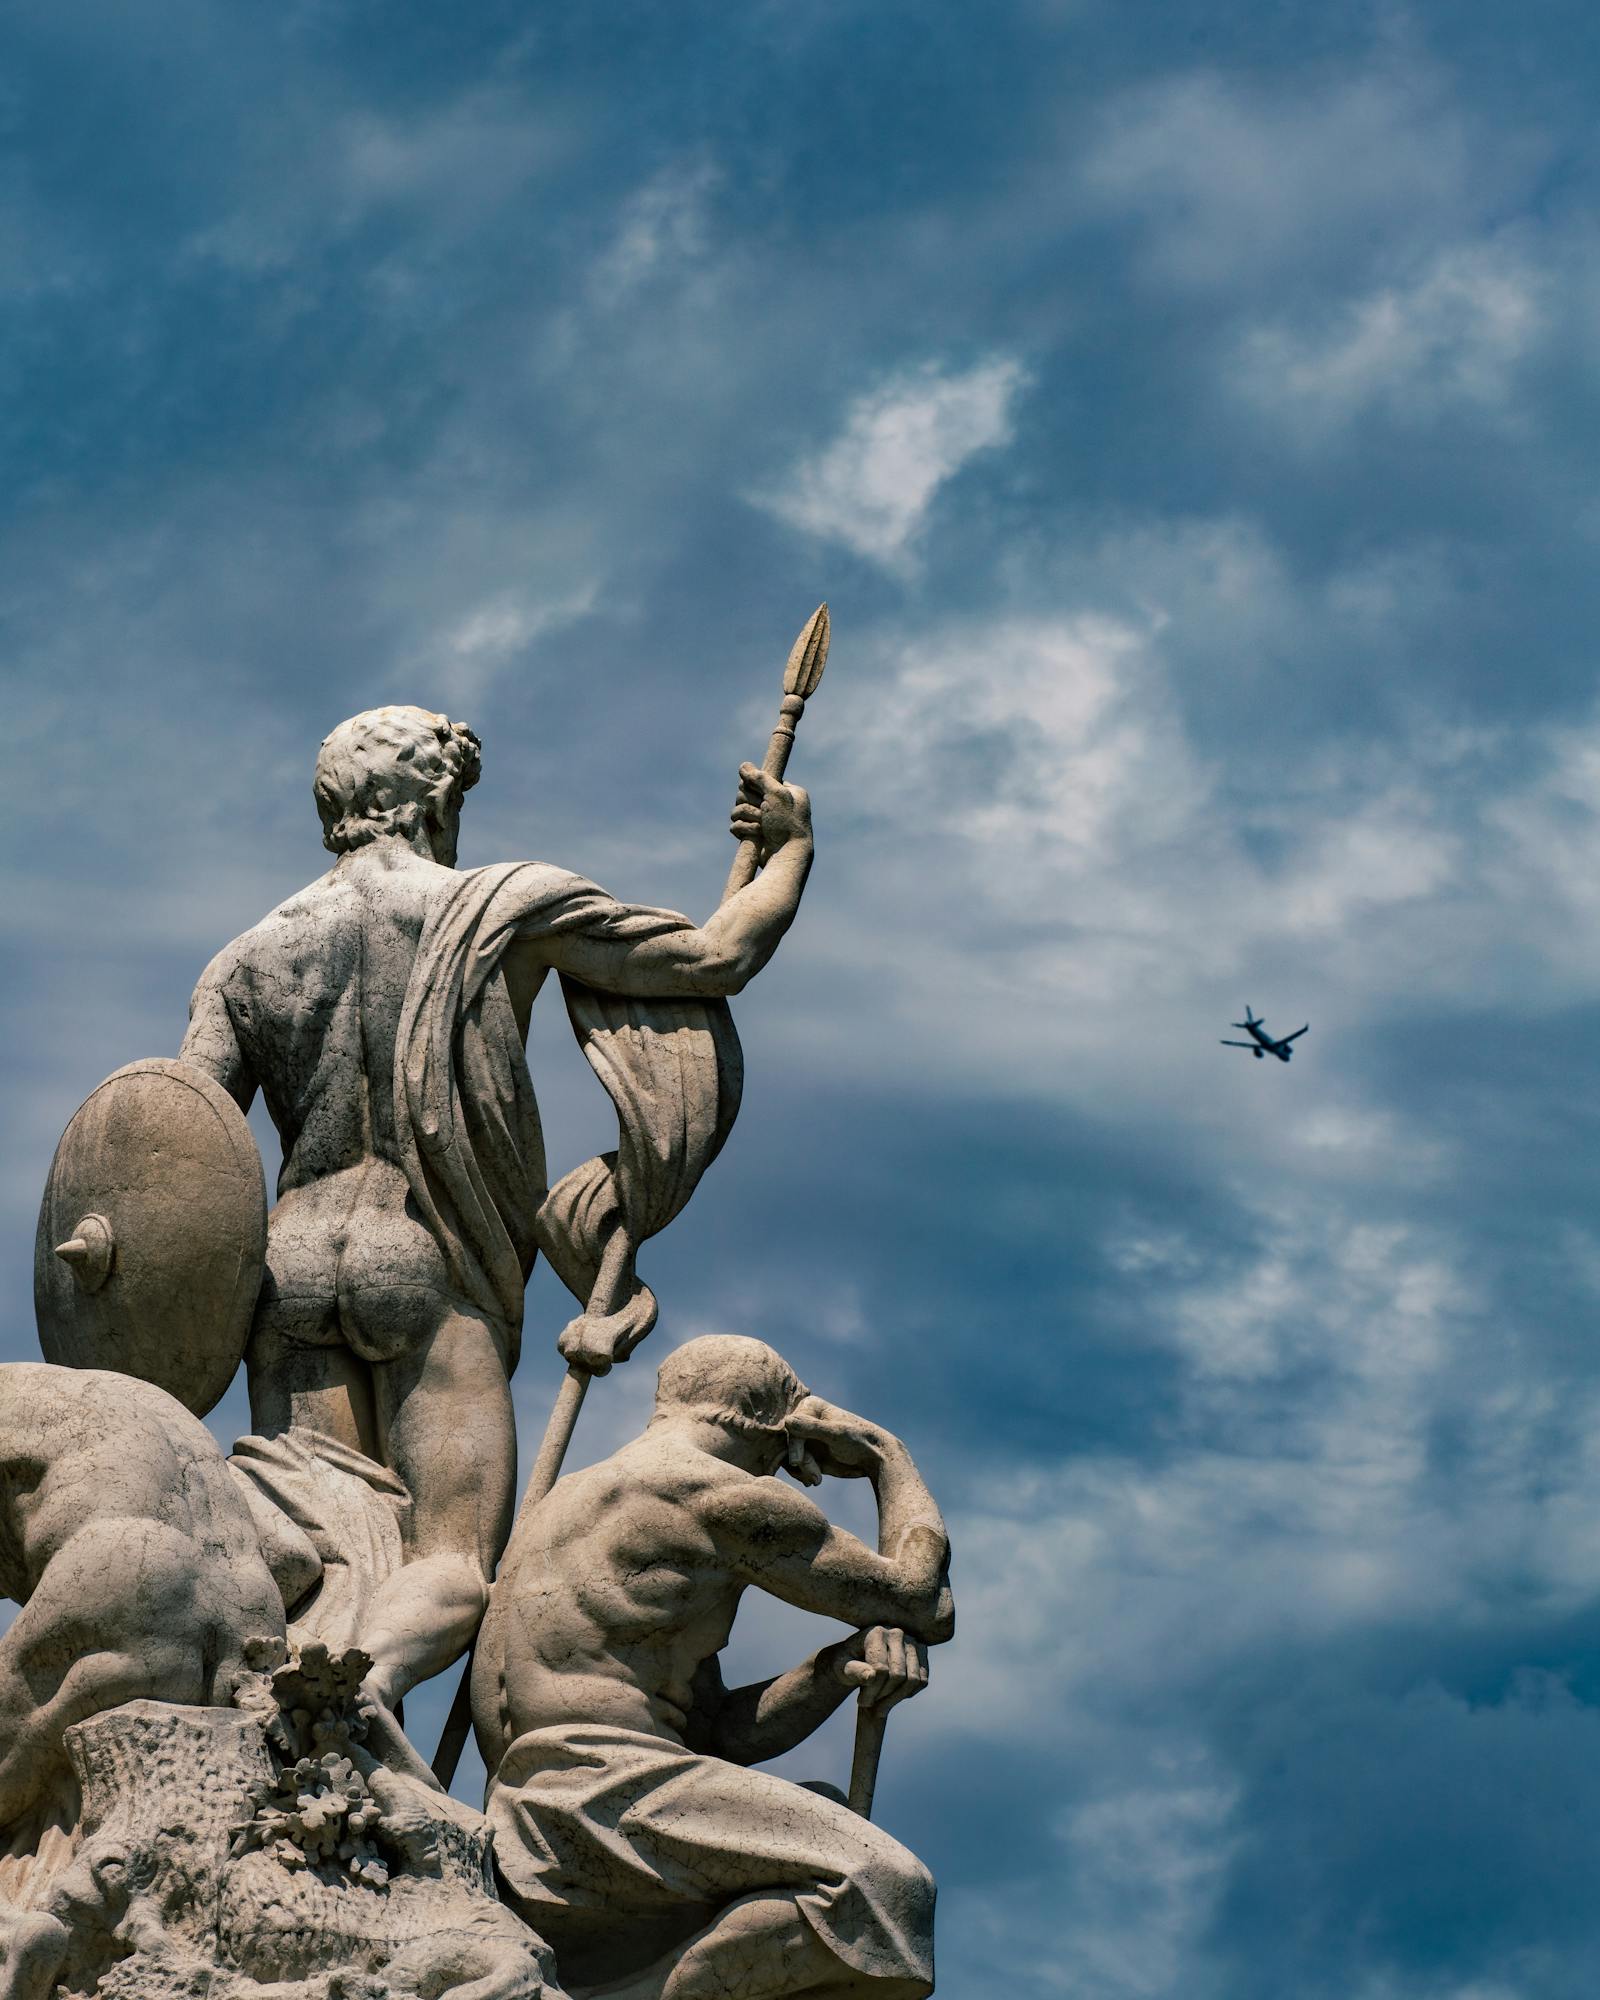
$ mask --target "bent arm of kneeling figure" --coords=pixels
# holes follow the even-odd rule
[[[687,1737],[691,1748],[746,1767],[778,1757],[810,1737],[854,1690],[842,1670],[842,1657],[852,1645],[848,1640],[836,1647],[824,1648],[784,1674],[729,1690],[723,1682],[717,1658],[710,1659],[697,1675]]]
[[[888,1707],[921,1692],[928,1684],[927,1656],[921,1643],[898,1630],[870,1627],[824,1647],[784,1674],[730,1690],[724,1686],[716,1657],[707,1662],[697,1677],[688,1734],[691,1747],[743,1766],[777,1758],[806,1740],[850,1697],[860,1692],[866,1705]]]
[[[835,1526],[815,1503],[773,1478],[751,1478],[718,1487],[702,1498],[697,1510],[721,1557],[741,1582],[761,1588],[786,1602],[857,1627],[881,1625],[903,1629],[927,1644],[941,1644],[953,1635],[953,1609],[945,1576],[949,1548],[938,1520],[897,1524],[892,1554],[879,1553],[852,1534]]]

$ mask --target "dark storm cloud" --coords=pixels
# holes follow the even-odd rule
[[[487,745],[463,840],[468,864],[532,852],[700,915],[720,884],[734,765],[764,742],[783,650],[824,594],[837,644],[794,765],[818,800],[819,866],[794,938],[739,1007],[750,1089],[727,1159],[647,1260],[669,1342],[711,1327],[766,1333],[816,1385],[901,1427],[951,1506],[964,1630],[890,1740],[882,1809],[941,1874],[943,1994],[1122,2000],[1564,2000],[1593,1984],[1597,1660],[1600,1201],[1591,1107],[1600,1088],[1600,710],[1596,710],[1596,32],[1590,10],[1051,5],[648,8],[52,5],[12,10],[0,100],[7,777],[6,1351],[25,1354],[32,1213],[53,1140],[79,1097],[117,1063],[176,1046],[189,985],[215,947],[324,865],[308,789],[316,741],[362,704],[416,698],[467,717]],[[604,1108],[556,1019],[534,1046],[558,1166],[606,1142]],[[518,1396],[526,1452],[553,1393],[560,1287],[537,1275]],[[1288,1073],[1214,1047],[1246,1001],[1311,1034]],[[590,1399],[580,1457],[643,1421],[649,1354]],[[751,1670],[807,1633],[765,1616],[741,1640]],[[801,1761],[808,1775],[848,1756],[842,1727]],[[414,1704],[426,1739],[449,1691]]]

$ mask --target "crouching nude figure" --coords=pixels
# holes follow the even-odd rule
[[[69,1726],[140,1698],[178,1704],[227,1705],[241,1674],[282,1660],[285,1623],[281,1594],[264,1561],[250,1511],[208,1429],[163,1392],[124,1375],[30,1363],[0,1365],[0,1593],[23,1606],[0,1642],[0,1995],[21,2000],[47,1992],[67,1940],[66,1927],[51,1915],[17,1908],[42,1857],[66,1846],[76,1799],[64,1739]]]
[[[903,1444],[881,1428],[809,1395],[777,1353],[756,1340],[719,1335],[690,1341],[661,1365],[654,1416],[643,1434],[601,1464],[566,1477],[518,1523],[480,1637],[472,1692],[503,1894],[555,1950],[564,1986],[615,2000],[921,1999],[932,1991],[933,1881],[911,1853],[832,1796],[747,1768],[795,1747],[860,1687],[885,1704],[916,1694],[927,1682],[926,1645],[949,1640],[954,1626],[944,1522]],[[718,1667],[743,1591],[750,1586],[859,1629],[771,1681],[729,1690]],[[871,1480],[879,1503],[879,1550],[835,1527],[812,1501],[773,1477],[785,1465],[809,1485],[824,1475]]]

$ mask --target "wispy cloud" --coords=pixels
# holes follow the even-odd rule
[[[1316,430],[1380,404],[1389,419],[1406,425],[1463,404],[1505,415],[1518,370],[1547,328],[1542,275],[1506,244],[1486,243],[1451,249],[1435,257],[1408,283],[1384,285],[1355,301],[1315,330],[1276,323],[1255,328],[1247,336],[1236,370],[1242,393],[1269,406],[1279,418],[1308,420]]]
[[[594,302],[613,310],[634,297],[654,279],[679,272],[703,257],[711,242],[709,204],[722,178],[719,169],[710,160],[700,159],[662,170],[625,202],[610,243],[596,260],[588,279]]]
[[[3,1234],[6,1352],[28,1351],[28,1263],[39,1184],[71,1107],[118,1062],[175,1046],[194,974],[216,946],[324,867],[308,774],[325,728],[378,699],[451,706],[487,741],[465,833],[469,861],[539,854],[641,899],[706,911],[724,872],[731,769],[770,724],[771,648],[826,594],[837,651],[792,767],[816,799],[819,858],[799,923],[737,1009],[749,1092],[725,1161],[647,1259],[663,1327],[585,1407],[580,1459],[638,1429],[665,1346],[703,1328],[767,1333],[817,1387],[903,1432],[955,1523],[961,1635],[890,1735],[882,1819],[936,1866],[946,2000],[1582,2000],[1600,1975],[1595,1579],[1600,1573],[1600,1251],[1591,1110],[1600,1077],[1600,725],[1593,705],[1597,578],[1593,50],[1556,19],[1433,0],[1373,9],[1132,7],[567,9],[555,26],[479,0],[439,9],[262,8],[186,0],[150,88],[150,5],[58,0],[8,22],[0,276],[18,324],[0,359],[0,597],[10,739]],[[547,990],[530,1050],[554,1164],[611,1144],[611,1111]],[[561,1375],[550,1337],[571,1304],[541,1268],[516,1395],[530,1451]],[[1290,1071],[1214,1046],[1246,1002],[1309,1035]],[[815,1630],[742,1619],[752,1673],[804,1657]],[[845,1714],[830,1737],[796,1775],[848,1770]],[[869,1491],[824,1496],[870,1536]]]
[[[959,373],[931,364],[898,373],[852,405],[840,434],[816,455],[801,460],[780,482],[750,497],[761,507],[808,533],[845,544],[858,554],[892,569],[906,563],[938,491],[976,455],[1011,442],[1015,405],[1027,381],[1026,371],[1015,358],[995,357]]]
[[[1381,254],[1396,243],[1427,242],[1472,216],[1526,163],[1512,135],[1497,132],[1491,145],[1476,144],[1443,76],[1424,62],[1396,60],[1383,67],[1249,82],[1219,70],[1196,70],[1127,91],[1103,110],[1094,126],[1081,170],[1082,197],[1093,211],[1117,215],[1132,224],[1148,275],[1193,291],[1288,280],[1355,256]]]
[[[597,579],[579,584],[559,599],[538,601],[515,591],[503,592],[474,606],[442,635],[436,657],[421,656],[433,680],[452,704],[468,706],[481,701],[499,676],[526,657],[541,639],[574,623],[592,611],[600,588]]]

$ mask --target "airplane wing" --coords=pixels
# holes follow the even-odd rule
[[[1236,1041],[1223,1038],[1219,1045],[1239,1047],[1246,1049],[1256,1049],[1257,1043]]]
[[[1284,1045],[1297,1039],[1309,1030],[1309,1022],[1299,1030],[1289,1035],[1282,1038]]]

